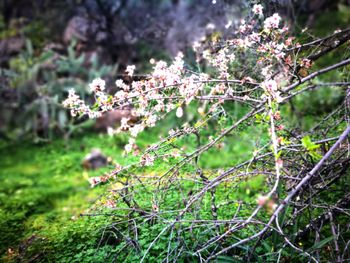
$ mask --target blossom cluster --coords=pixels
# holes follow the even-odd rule
[[[277,29],[278,28],[281,21],[281,17],[276,13],[272,16],[267,18],[266,19],[264,22],[264,29],[269,30],[273,29]]]
[[[130,118],[123,118],[118,128],[110,127],[107,132],[112,135],[121,132],[128,132],[130,136],[128,143],[124,148],[126,153],[130,153],[138,149],[135,142],[138,134],[148,127],[152,127],[169,113],[174,110],[178,118],[184,118],[184,106],[189,104],[194,100],[200,100],[206,97],[206,102],[197,109],[202,116],[224,103],[226,99],[232,99],[235,95],[254,86],[254,92],[245,94],[241,101],[263,102],[267,97],[277,103],[282,101],[280,89],[288,79],[291,73],[292,58],[287,53],[287,49],[292,45],[293,39],[286,36],[287,28],[281,24],[281,18],[277,13],[263,20],[263,6],[256,3],[253,7],[253,18],[242,21],[236,33],[236,38],[227,41],[218,49],[204,48],[197,42],[193,45],[197,56],[203,59],[204,63],[212,67],[211,74],[196,73],[185,66],[182,53],[178,54],[170,64],[162,60],[156,61],[152,58],[153,71],[147,78],[127,83],[122,79],[116,79],[115,84],[119,90],[113,95],[106,93],[106,82],[99,78],[92,81],[89,87],[96,100],[94,107],[87,106],[73,90],[69,91],[68,98],[63,102],[64,106],[70,109],[73,116],[80,115],[87,115],[91,118],[96,118],[113,109],[122,109],[126,107],[132,107],[134,116],[138,118],[138,122],[130,124]],[[152,165],[156,158],[150,151],[140,156],[140,164],[146,166]],[[136,68],[134,65],[129,65],[125,71],[127,76],[132,77]],[[91,184],[96,185],[107,178],[91,178]],[[247,56],[252,58],[249,72],[245,69]],[[301,61],[306,67],[310,66],[310,61],[305,60]],[[245,75],[240,75],[244,69]]]

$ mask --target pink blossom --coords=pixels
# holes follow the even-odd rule
[[[249,39],[253,42],[259,42],[261,38],[259,34],[255,32],[254,32],[249,35]]]
[[[302,60],[300,64],[301,66],[306,68],[307,69],[311,67],[312,65],[312,61],[309,59],[306,58],[302,59]]]
[[[143,156],[142,154],[141,160],[141,164],[145,166],[152,166],[154,162],[154,157],[152,155],[148,154],[144,154]]]
[[[269,199],[269,197],[264,195],[260,195],[257,197],[257,201],[258,205],[263,206],[266,204]]]
[[[130,153],[131,152],[133,148],[135,143],[135,139],[133,138],[129,138],[129,140],[128,145],[127,143],[124,147],[124,149],[126,153]]]
[[[272,79],[270,80],[265,81],[260,85],[264,88],[263,89],[271,93],[272,92],[277,91],[278,86],[276,81]]]
[[[102,116],[102,113],[100,112],[89,111],[87,114],[88,114],[89,118],[94,119],[98,118]]]
[[[131,144],[126,144],[124,147],[124,149],[126,153],[130,153],[132,151],[133,147],[133,145]]]
[[[170,129],[172,130],[169,130],[168,134],[171,136],[175,135],[176,131],[174,129]]]
[[[136,124],[136,125],[130,128],[129,129],[130,133],[132,137],[137,137],[138,134],[144,130],[144,126],[140,124]]]
[[[283,124],[279,125],[277,128],[277,130],[280,131],[284,130],[284,128],[285,128]]]
[[[115,202],[112,200],[107,200],[104,205],[106,206],[104,207],[111,208],[115,208],[116,206]]]
[[[252,9],[253,13],[257,15],[263,15],[263,6],[259,4],[255,4]]]
[[[201,46],[201,45],[198,41],[194,41],[192,45],[192,49],[196,52],[198,52]]]
[[[135,68],[136,68],[135,65],[131,65],[127,66],[127,67],[125,71],[126,73],[127,71],[127,73],[131,78],[133,76]]]
[[[121,87],[119,88],[123,87],[124,83],[125,82],[121,79],[117,79],[115,83],[117,87]]]
[[[121,120],[121,122],[120,129],[123,130],[128,130],[130,126],[129,127],[128,120],[129,122],[130,118],[124,118],[124,116]]]
[[[283,166],[283,160],[282,159],[278,159],[276,162],[276,165],[280,168],[284,167]]]
[[[90,177],[89,179],[88,177],[89,184],[90,182],[91,188],[92,188],[98,184],[101,183],[101,178],[99,177]]]
[[[113,136],[118,133],[117,130],[116,130],[111,127],[107,127],[107,133],[109,136]]]
[[[157,105],[155,105],[154,109],[156,110],[154,111],[160,112],[165,110],[165,106],[163,101],[161,100],[160,99],[157,103]]]
[[[154,127],[157,120],[157,116],[155,115],[150,115],[146,120],[146,122],[147,126],[152,127]]]
[[[269,29],[278,28],[279,26],[280,20],[281,22],[281,17],[276,13],[274,14],[272,15],[274,16],[271,16],[265,19],[264,24],[264,29],[269,30]]]
[[[224,94],[226,89],[226,85],[224,83],[220,83],[220,84],[215,85],[213,89],[212,88],[212,93],[215,94]]]
[[[127,92],[123,90],[119,90],[119,91],[115,93],[114,97],[115,97],[119,100],[123,100],[127,98],[128,98],[128,94]]]
[[[89,85],[90,90],[93,92],[97,92],[105,90],[105,81],[100,78],[96,78],[98,79],[94,79]]]
[[[207,60],[210,60],[211,56],[211,54],[210,50],[204,50],[202,54],[203,58]]]
[[[62,102],[64,103],[62,103],[64,107],[71,107],[79,103],[80,101],[80,99],[78,95],[77,96],[74,89],[71,89],[67,92],[69,92],[68,97],[67,99]]]

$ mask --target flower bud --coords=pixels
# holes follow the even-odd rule
[[[180,118],[183,116],[183,111],[182,107],[178,107],[176,111],[176,115],[179,119]]]
[[[257,201],[256,199],[258,205],[263,206],[266,204],[269,199],[269,198],[270,197],[261,195],[257,197]]]

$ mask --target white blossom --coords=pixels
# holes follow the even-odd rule
[[[179,119],[180,118],[183,116],[183,111],[182,107],[178,107],[176,111],[176,115]]]
[[[279,24],[281,20],[281,17],[276,13],[274,14],[272,15],[274,16],[271,16],[265,19],[264,24],[264,29],[268,30],[269,29],[274,29],[275,27],[275,29],[279,27]]]
[[[127,66],[127,67],[125,71],[126,73],[127,71],[127,73],[131,78],[133,76],[135,68],[136,68],[135,65],[131,65]]]
[[[259,4],[255,4],[252,9],[253,13],[257,15],[263,15],[263,6]]]
[[[94,79],[89,85],[90,90],[93,92],[97,92],[105,90],[105,81],[100,78],[96,78],[98,79]]]

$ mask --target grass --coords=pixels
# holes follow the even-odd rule
[[[49,262],[103,262],[113,259],[117,252],[126,245],[122,242],[118,245],[105,244],[99,247],[99,243],[103,231],[115,217],[80,217],[81,213],[87,212],[106,190],[110,186],[104,185],[91,189],[86,178],[100,175],[112,169],[111,166],[94,171],[87,171],[82,168],[81,162],[85,155],[90,152],[92,148],[99,148],[105,154],[120,164],[125,165],[137,161],[136,157],[126,157],[122,156],[123,146],[127,141],[126,136],[122,135],[112,138],[108,136],[91,133],[74,136],[70,141],[56,140],[49,144],[35,144],[27,142],[7,143],[3,141],[0,145],[1,162],[0,167],[0,232],[0,253],[2,261],[12,262],[17,261],[26,262],[30,261]],[[242,130],[238,130],[223,140],[220,149],[214,147],[202,155],[199,161],[200,166],[213,175],[218,168],[224,169],[251,158],[253,150],[266,144],[268,139],[262,129],[252,124],[247,126]],[[265,183],[265,177],[258,176],[240,184],[222,188],[218,188],[218,199],[228,197],[232,200],[241,200],[248,203],[255,202],[256,195],[264,191]],[[157,128],[150,131],[143,132],[138,139],[138,144],[143,148],[157,141],[160,136],[164,137],[174,124],[168,120]],[[140,246],[145,250],[162,228],[161,223],[151,226],[145,226],[140,235]],[[196,146],[196,137],[191,135],[186,138],[177,140],[175,144],[179,147],[186,147],[187,152],[193,151]],[[221,127],[209,123],[201,135],[201,144],[207,143],[209,135],[220,131]],[[169,163],[163,162],[157,162],[156,166],[142,171],[149,174],[160,174],[169,168]],[[181,198],[175,190],[163,198],[163,205],[169,207],[178,203]],[[141,192],[138,199],[145,201],[140,206],[147,205],[152,196]],[[152,258],[162,252],[163,243],[159,243],[150,254]],[[126,253],[122,255],[131,262],[141,258]],[[219,216],[227,217],[227,211],[218,211]],[[189,166],[182,170],[186,172],[193,171],[193,167]],[[204,210],[200,215],[205,218],[210,215]],[[184,189],[188,193],[193,185],[187,185]],[[202,199],[210,209],[210,200]],[[198,231],[196,238],[204,238]],[[239,115],[245,114],[242,110]],[[233,206],[231,212],[236,210]]]
[[[58,141],[48,145],[36,145],[27,143],[3,146],[0,151],[2,156],[0,175],[1,184],[0,189],[0,204],[2,208],[0,214],[0,235],[1,254],[20,254],[21,252],[17,250],[19,243],[22,247],[22,254],[26,248],[26,242],[43,238],[56,243],[50,239],[63,230],[72,224],[72,216],[77,215],[89,207],[102,192],[103,188],[90,189],[89,185],[86,180],[87,173],[95,174],[100,172],[85,172],[80,165],[82,159],[92,146],[103,146],[98,137],[94,136],[87,136],[79,140],[72,140],[67,147],[64,141]]]
[[[58,140],[50,144],[41,145],[29,143],[2,144],[0,150],[1,157],[0,172],[0,207],[0,254],[3,255],[3,260],[30,254],[28,249],[45,240],[43,247],[48,250],[32,256],[43,257],[52,253],[53,249],[68,247],[71,242],[78,249],[87,250],[87,246],[95,247],[100,235],[100,228],[105,224],[107,220],[85,218],[74,219],[91,206],[105,190],[105,186],[98,187],[91,189],[87,179],[91,176],[97,176],[113,168],[111,167],[102,168],[96,171],[87,171],[82,168],[81,162],[86,154],[96,147],[101,149],[103,153],[124,164],[131,160],[121,157],[123,138],[111,138],[107,136],[101,136],[94,134],[88,134],[81,137],[72,139],[68,143],[63,140]],[[72,251],[72,255],[78,255],[80,251]],[[73,237],[81,233],[80,237]],[[59,255],[56,251],[55,257]]]
[[[25,261],[35,260],[54,261],[80,261],[83,256],[85,262],[101,262],[108,257],[104,248],[97,250],[102,228],[107,225],[110,219],[79,217],[81,213],[88,210],[92,205],[105,191],[107,186],[101,186],[91,189],[86,178],[100,175],[104,172],[111,170],[112,166],[93,171],[87,171],[82,168],[81,162],[85,155],[93,148],[99,148],[105,154],[117,162],[123,165],[136,161],[135,157],[122,157],[123,145],[127,142],[127,138],[123,135],[113,138],[103,135],[99,135],[91,133],[78,136],[67,142],[63,140],[56,140],[49,144],[17,143],[1,143],[0,148],[0,153],[2,157],[0,165],[0,208],[0,252],[3,260],[8,261],[20,260]],[[205,169],[229,167],[249,156],[249,152],[254,146],[254,142],[245,132],[237,132],[224,141],[223,149],[214,149],[203,155],[200,163]],[[157,141],[159,135],[165,136],[172,124],[161,125],[161,129],[154,129],[151,133],[147,132],[142,133],[138,140],[138,145],[144,147]],[[189,151],[195,148],[195,137],[177,141],[179,146],[186,146]],[[169,164],[163,162],[150,169],[145,170],[153,173],[160,173],[167,170]],[[257,132],[253,127],[248,129],[252,132]]]

